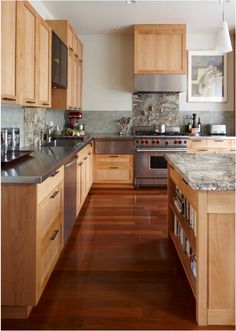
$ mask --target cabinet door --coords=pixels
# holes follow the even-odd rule
[[[67,34],[68,32],[67,38],[68,42],[67,45],[70,50],[74,50],[73,49],[74,44],[73,46],[73,40],[74,32],[71,26],[68,24],[68,29]]]
[[[51,36],[51,28],[43,20],[39,19],[39,45],[38,70],[39,76],[37,81],[38,83],[38,104],[44,107],[50,107],[51,103]]]
[[[68,77],[67,94],[67,108],[70,109],[74,109],[74,97],[73,93],[74,79],[74,58],[73,53],[70,49],[68,52]]]
[[[76,194],[76,217],[77,217],[81,208],[82,202],[81,185],[82,185],[81,182],[82,178],[81,171],[82,162],[79,160],[77,164],[77,177]]]
[[[16,91],[16,1],[2,1],[1,4],[1,51],[1,95],[3,103],[16,103],[17,92]]]
[[[21,99],[20,103],[23,105],[32,106],[36,106],[36,71],[37,41],[37,19],[38,15],[28,2],[20,1],[17,4],[17,23],[19,34],[19,43],[20,53],[17,59],[20,69],[20,74],[19,81],[21,88]]]
[[[81,205],[82,205],[86,197],[86,164],[83,159],[81,167]]]
[[[134,73],[152,73],[175,74],[179,73],[181,74],[186,72],[186,29],[185,25],[166,25],[137,25],[134,29],[135,33],[134,50],[135,55],[134,68]]]

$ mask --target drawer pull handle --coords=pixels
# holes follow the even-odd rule
[[[50,177],[55,177],[59,172],[59,170],[55,171],[55,173],[50,175]]]
[[[119,157],[119,155],[111,155],[108,157],[115,158]]]
[[[49,103],[42,103],[43,106],[49,106]]]
[[[35,101],[26,100],[25,102],[29,104],[35,104]]]
[[[224,140],[214,140],[214,142],[224,142]]]
[[[16,98],[7,97],[3,97],[2,100],[12,101],[16,101]]]
[[[91,155],[92,153],[91,152],[87,155]]]
[[[77,165],[81,166],[83,163],[84,162],[81,162]]]
[[[119,167],[110,167],[110,169],[119,169]]]
[[[55,191],[50,197],[50,199],[54,199],[56,197],[59,192],[60,191]]]
[[[208,151],[208,149],[199,149],[199,151]]]
[[[230,151],[236,151],[236,149],[230,149]]]
[[[192,140],[193,144],[194,143],[202,142],[202,140]]]
[[[50,240],[54,240],[59,232],[58,228],[57,230],[55,230],[50,238]]]
[[[85,160],[89,157],[85,157],[84,160]]]
[[[186,180],[182,178],[182,181],[187,185],[189,185]]]

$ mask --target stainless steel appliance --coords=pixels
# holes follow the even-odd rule
[[[187,141],[188,137],[183,135],[177,132],[166,132],[163,134],[159,134],[152,130],[138,130],[134,132],[135,136],[135,185],[137,189],[140,186],[167,186],[167,162],[163,156],[168,153],[183,152],[187,152]]]
[[[162,92],[182,92],[186,90],[186,75],[180,74],[135,74],[134,77],[134,90],[137,92],[157,92],[155,91]]]
[[[64,179],[64,242],[66,243],[70,235],[75,222],[76,222],[76,172],[77,156],[69,160],[64,166],[65,173],[64,174],[65,178]]]
[[[1,138],[4,143],[5,151],[12,151],[19,150],[20,146],[20,129],[17,127],[11,127],[9,128],[2,128],[1,131]]]
[[[210,134],[213,135],[226,135],[226,125],[220,124],[213,124],[211,125],[210,126]]]

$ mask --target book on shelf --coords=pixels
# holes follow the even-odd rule
[[[196,278],[197,274],[197,266],[196,255],[192,255],[190,259],[191,270],[195,278]]]

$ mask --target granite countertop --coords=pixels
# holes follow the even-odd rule
[[[7,164],[3,164],[1,170],[1,183],[28,184],[41,183],[51,174],[53,173],[60,167],[67,162],[74,156],[84,147],[94,139],[92,137],[84,142],[78,142],[76,145],[68,147],[69,146],[59,147],[42,147],[38,150],[33,151],[30,155],[16,161],[11,162]]]
[[[185,153],[187,154],[179,153],[170,153],[165,156],[166,160],[175,167],[177,171],[186,181],[192,189],[197,190],[207,190],[211,191],[215,190],[230,191],[235,191],[236,186],[235,179],[235,154],[211,154]]]

